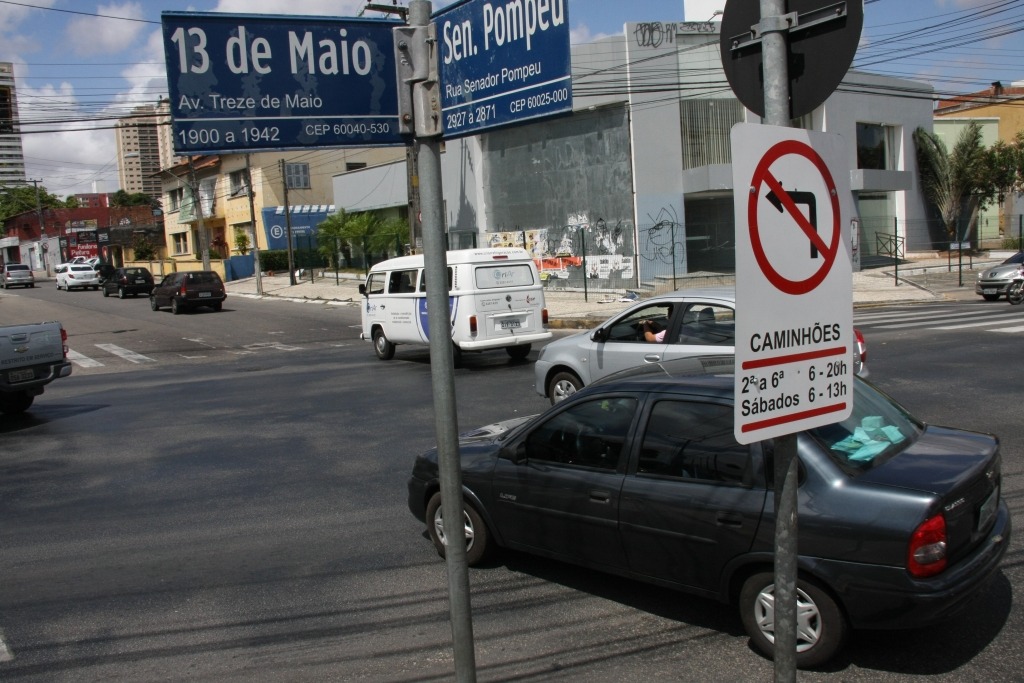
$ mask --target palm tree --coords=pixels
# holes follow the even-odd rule
[[[939,212],[947,237],[951,240],[957,237],[957,227],[966,211],[968,219],[965,224],[968,228],[973,224],[979,211],[993,196],[994,190],[989,182],[986,167],[986,153],[981,141],[981,126],[972,120],[962,130],[951,153],[947,151],[945,144],[935,134],[918,127],[913,134],[916,150],[918,170],[925,197],[935,205]]]

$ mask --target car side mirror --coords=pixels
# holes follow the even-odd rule
[[[360,283],[358,286],[358,290],[359,294],[365,296],[367,295],[365,283]]]
[[[521,462],[526,460],[526,447],[525,442],[521,441],[519,443],[503,447],[499,453],[499,457],[509,460],[515,464],[520,464]]]
[[[591,336],[591,340],[597,342],[602,343],[607,340],[609,335],[609,331],[607,327],[599,327],[593,332]]]

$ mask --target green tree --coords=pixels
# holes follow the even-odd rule
[[[132,247],[135,260],[143,261],[156,259],[157,254],[156,248],[151,239],[147,236],[143,234],[135,234],[132,239]]]
[[[31,212],[39,209],[66,208],[66,202],[46,191],[45,187],[41,186],[37,187],[31,184],[19,184],[0,187],[0,220],[4,220],[11,216],[26,212]]]
[[[348,247],[347,224],[349,217],[346,211],[342,208],[335,213],[330,215],[317,226],[318,253],[326,259],[332,266],[336,270],[343,267],[343,259],[347,261],[351,252]]]
[[[925,197],[935,205],[939,212],[947,237],[952,240],[958,238],[957,229],[966,214],[965,229],[970,227],[985,204],[993,199],[997,193],[989,165],[989,157],[981,141],[981,126],[972,120],[962,130],[951,153],[935,134],[918,127],[913,134],[920,179]]]
[[[111,195],[110,200],[110,207],[117,207],[142,206],[147,205],[155,208],[159,208],[159,202],[146,193],[128,193],[122,188]]]

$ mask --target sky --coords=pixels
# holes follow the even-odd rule
[[[20,116],[28,131],[23,137],[27,176],[60,197],[80,192],[112,192],[119,189],[112,124],[136,105],[154,103],[167,93],[160,19],[161,11],[199,11],[356,17],[367,2],[360,0],[53,0],[0,0],[0,61],[14,62]],[[864,28],[853,67],[861,70],[931,83],[942,96],[977,92],[1000,80],[1005,85],[1024,80],[1024,43],[1018,34],[1024,30],[1024,0],[864,0]],[[572,42],[579,43],[621,33],[625,22],[707,21],[726,4],[724,0],[685,0],[665,0],[567,0]],[[434,11],[451,4],[450,0],[434,0]],[[394,4],[385,0],[375,0],[375,4]]]

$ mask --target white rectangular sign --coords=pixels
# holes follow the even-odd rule
[[[852,360],[855,344],[852,320],[852,277],[849,230],[855,215],[849,180],[848,152],[842,137],[817,131],[753,124],[737,124],[731,132],[736,223],[736,320],[735,438],[741,443],[750,443],[840,421],[852,413]]]

